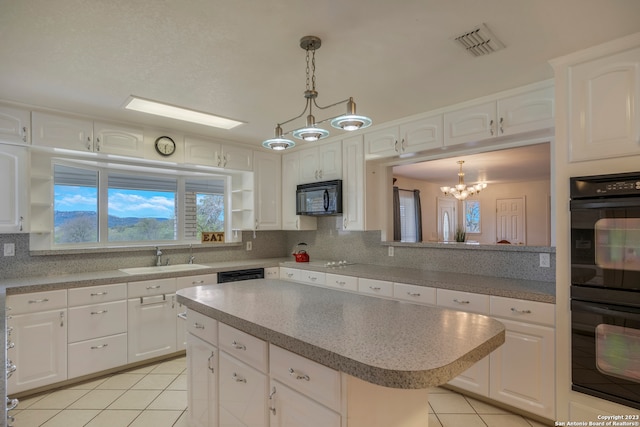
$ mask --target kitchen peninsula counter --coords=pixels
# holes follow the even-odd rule
[[[321,364],[374,384],[398,389],[422,389],[446,383],[500,346],[505,340],[504,325],[490,317],[434,307],[411,304],[278,280],[267,279],[194,287],[178,291],[178,300],[188,308]]]

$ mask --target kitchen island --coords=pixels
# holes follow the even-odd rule
[[[189,288],[178,291],[178,300],[192,310],[268,343],[271,349],[282,349],[339,372],[341,377],[339,413],[343,427],[372,427],[376,426],[423,427],[428,423],[428,388],[446,383],[500,346],[505,340],[504,325],[486,316],[353,294],[278,280],[251,280],[243,282]],[[266,400],[269,390],[264,390]]]

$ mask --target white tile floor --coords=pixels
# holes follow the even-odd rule
[[[182,357],[104,377],[30,397],[21,398],[17,408],[10,413],[15,417],[14,427],[127,427],[188,427],[186,415],[187,400],[186,385],[186,359]],[[451,391],[441,388],[432,388],[430,392],[429,400],[431,408],[428,427],[540,427],[544,425],[534,421]]]

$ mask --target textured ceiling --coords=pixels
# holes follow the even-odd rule
[[[316,54],[318,101],[323,106],[353,96],[358,104],[358,113],[369,115],[377,124],[553,77],[548,60],[574,51],[640,31],[640,0],[403,0],[392,2],[387,0],[321,1],[295,0],[248,1],[235,0],[0,0],[0,99],[125,122],[134,122],[255,145],[273,135],[274,125],[299,114],[303,107],[305,82],[304,51],[297,45],[300,37],[310,34],[321,37],[323,44]],[[247,123],[228,132],[122,110],[123,103],[131,94],[237,119]],[[453,42],[453,37],[472,28],[484,22],[507,48],[487,56],[474,58]]]

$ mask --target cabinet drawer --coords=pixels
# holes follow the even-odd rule
[[[126,332],[127,330],[127,305],[126,300],[87,306],[73,307],[69,309],[68,336],[69,343]]]
[[[219,384],[220,426],[244,426],[257,427],[268,426],[267,404],[268,390],[267,376],[220,350],[219,355]]]
[[[337,413],[318,403],[310,399],[277,381],[272,380],[270,390],[270,395],[273,394],[273,412],[271,426],[304,426],[341,427],[341,416]],[[310,425],[310,420],[314,421]]]
[[[218,338],[219,348],[226,351],[229,354],[233,356],[255,368],[265,372],[267,371],[267,357],[268,347],[266,342],[260,339],[222,323],[218,323]]]
[[[400,283],[393,283],[393,294],[394,298],[405,301],[415,302],[415,303],[436,305],[436,289],[434,288],[420,286]]]
[[[280,268],[280,278],[282,279],[294,281],[298,281],[300,277],[300,270],[285,267],[281,267],[283,268]]]
[[[337,411],[340,411],[341,393],[341,381],[339,372],[274,345],[270,345],[270,361],[269,363],[271,376],[277,379],[284,384],[329,407]]]
[[[371,294],[380,296],[391,297],[393,296],[393,286],[392,282],[378,280],[372,279],[358,278],[358,291],[362,293]]]
[[[492,296],[490,301],[491,307],[490,315],[530,323],[536,323],[550,326],[554,326],[555,322],[555,305],[547,303],[509,298]]]
[[[305,283],[315,285],[325,285],[326,274],[321,272],[309,271],[302,270],[300,273],[299,281]]]
[[[217,276],[216,272],[211,274],[198,275],[192,276],[180,277],[176,278],[177,288],[178,290],[190,287],[198,286],[203,285],[217,284]]]
[[[161,279],[128,283],[128,298],[142,297],[163,294],[172,294],[176,292],[176,278],[169,278],[167,279]]]
[[[68,374],[69,378],[77,377],[127,364],[127,333],[120,334],[101,338],[69,344],[68,349]]]
[[[10,315],[39,312],[58,309],[67,307],[67,290],[56,290],[52,291],[36,292],[32,293],[15,295],[8,295],[6,302],[6,306],[11,308]]]
[[[280,277],[280,268],[278,267],[269,267],[264,269],[265,280],[266,279],[276,279]]]
[[[473,312],[483,314],[489,314],[489,296],[487,295],[441,289],[437,289],[437,305],[467,312]]]
[[[218,340],[218,334],[217,321],[198,312],[191,310],[187,310],[186,314],[187,316],[186,320],[187,324],[187,332],[188,332],[204,340],[213,345],[217,346]]]
[[[97,286],[78,288],[68,290],[68,303],[69,307],[107,302],[119,300],[126,300],[127,296],[127,288],[125,283],[117,284]]]
[[[358,279],[357,277],[338,275],[330,273],[327,273],[325,279],[325,285],[343,290],[352,291],[358,291]]]

